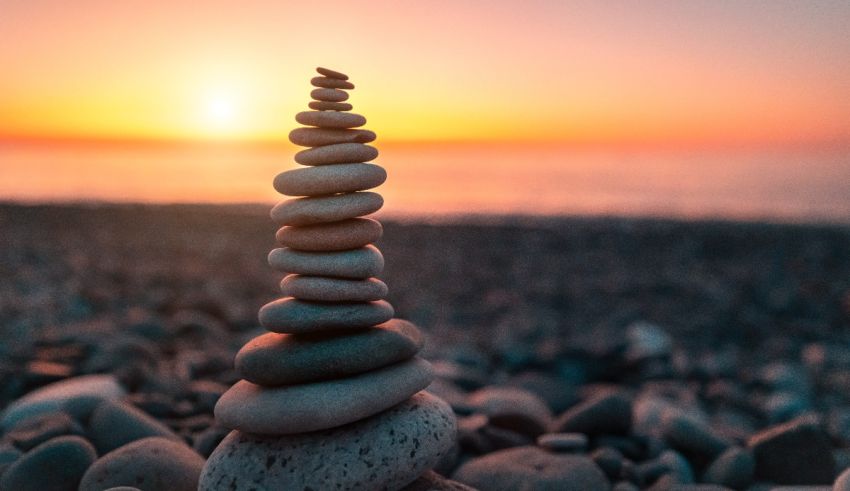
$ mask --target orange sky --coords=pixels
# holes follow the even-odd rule
[[[307,105],[313,66],[324,65],[348,72],[357,86],[351,101],[383,140],[549,140],[602,143],[761,142],[850,142],[850,1],[653,2],[542,1],[324,2],[247,1],[97,0],[0,0],[0,136],[111,138],[280,140],[295,126],[293,115]]]

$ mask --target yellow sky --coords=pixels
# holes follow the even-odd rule
[[[850,141],[850,3],[841,1],[663,2],[462,1],[312,2],[258,1],[117,1],[0,0],[0,135],[42,137],[280,140],[295,126],[293,114],[306,108],[314,66],[323,65],[348,72],[357,86],[350,100],[383,140],[554,140],[572,142],[809,142]]]

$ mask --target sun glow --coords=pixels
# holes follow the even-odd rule
[[[201,104],[201,119],[204,125],[207,130],[216,133],[232,133],[240,130],[243,122],[240,117],[241,113],[241,106],[240,102],[235,94],[231,92],[219,90],[220,91],[211,91],[204,95]]]

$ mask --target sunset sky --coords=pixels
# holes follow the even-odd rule
[[[190,139],[282,140],[294,125],[293,114],[306,107],[313,67],[320,64],[348,72],[357,86],[351,101],[383,140],[547,140],[582,143],[649,143],[850,142],[850,1],[528,1],[506,2],[477,1],[295,2],[284,1],[62,0],[0,0],[0,136],[5,138]]]

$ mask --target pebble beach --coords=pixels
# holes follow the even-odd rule
[[[850,486],[850,399],[846,391],[850,364],[850,230],[845,226],[672,221],[652,219],[505,217],[445,219],[439,222],[381,219],[385,233],[375,244],[387,260],[381,276],[397,316],[418,325],[425,342],[420,355],[432,363],[435,378],[427,390],[448,403],[457,419],[456,446],[407,489],[556,490],[629,489],[844,490]],[[97,482],[148,489],[195,489],[206,459],[230,430],[216,424],[212,411],[221,395],[241,378],[232,363],[239,348],[266,332],[257,321],[257,307],[274,300],[280,277],[266,263],[275,228],[264,206],[1,205],[0,300],[0,489],[107,489]],[[32,473],[46,463],[62,461],[62,472]]]

